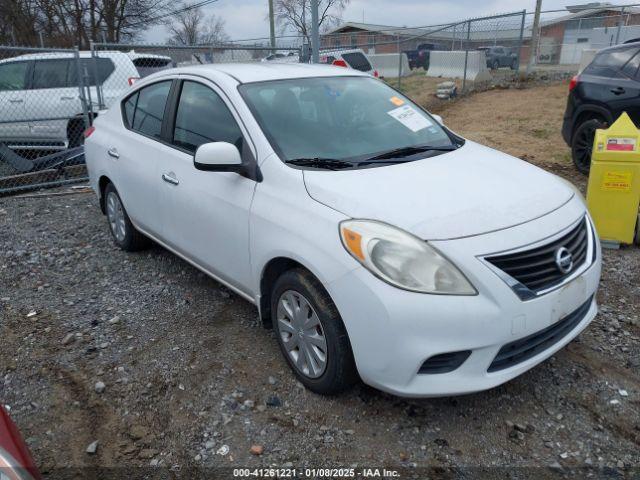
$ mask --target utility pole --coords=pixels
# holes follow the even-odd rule
[[[275,35],[275,26],[274,9],[273,0],[268,0],[269,10],[269,14],[270,36],[270,44],[272,49],[272,53],[275,53],[276,44]]]
[[[537,59],[538,48],[539,44],[539,32],[540,18],[542,6],[542,0],[536,0],[536,8],[534,18],[531,44],[530,49],[530,54],[526,72],[529,76]]]
[[[319,46],[320,42],[319,37],[319,25],[318,0],[311,0],[311,9],[312,23],[311,27],[312,33],[311,44],[312,52],[312,63],[319,63]]]

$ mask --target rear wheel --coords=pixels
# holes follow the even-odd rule
[[[494,70],[498,70],[500,65],[498,60],[495,60],[492,65],[492,69]]]
[[[578,170],[585,175],[589,174],[593,146],[596,130],[606,127],[605,122],[600,119],[591,119],[579,124],[573,135],[571,147],[572,153],[572,157],[574,164]]]
[[[635,234],[634,239],[634,243],[639,246],[640,246],[640,213],[639,213],[637,218]]]
[[[111,233],[115,243],[122,249],[126,251],[137,251],[145,248],[150,245],[150,240],[140,232],[135,229],[122,203],[118,193],[113,184],[111,182],[106,186],[104,194],[105,210]]]

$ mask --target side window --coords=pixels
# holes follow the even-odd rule
[[[640,66],[640,53],[638,53],[626,63],[622,69],[622,72],[627,76],[631,78],[636,78],[637,76],[638,69]]]
[[[123,110],[124,120],[127,127],[131,128],[133,124],[134,113],[138,98],[138,91],[125,100]]]
[[[137,94],[130,97],[125,104],[125,117],[128,119],[133,110],[133,115],[130,121],[131,129],[146,135],[159,138],[161,134],[161,129],[164,112],[171,85],[171,81],[165,81],[153,84],[139,90]],[[131,105],[127,106],[127,102],[131,101],[134,97],[138,97],[134,107]]]
[[[34,64],[32,84],[32,89],[66,88],[71,85],[69,74],[72,61],[69,59],[57,59],[53,60],[36,60]]]
[[[621,68],[638,52],[638,48],[627,48],[618,50],[610,51],[598,54],[593,61],[584,71],[584,73],[599,76],[615,78],[621,77]]]
[[[242,145],[242,133],[231,113],[221,98],[211,89],[201,84],[189,81],[184,81],[177,110],[173,138],[173,144],[194,153],[197,147],[205,143],[221,141],[232,143],[241,151]]]
[[[80,61],[80,65],[83,77],[87,73],[91,87],[97,85],[95,72],[97,67],[98,81],[101,84],[116,70],[112,60],[108,58],[97,58],[94,65],[94,59],[90,58],[82,58]],[[77,66],[74,60],[71,61],[69,76],[69,80],[70,86],[78,86],[77,73]]]
[[[5,63],[0,64],[0,91],[8,91],[21,90],[25,89],[25,82],[26,74],[29,63],[24,61],[19,62]]]

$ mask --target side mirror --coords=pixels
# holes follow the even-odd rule
[[[200,145],[197,149],[194,156],[194,165],[196,169],[204,171],[233,172],[244,172],[244,167],[239,150],[235,145],[227,142],[213,142]]]
[[[439,115],[435,114],[431,114],[431,115],[440,125],[444,125],[443,120],[443,118]]]

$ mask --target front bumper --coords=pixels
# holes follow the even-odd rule
[[[449,257],[453,258],[479,291],[477,296],[452,296],[419,294],[401,290],[384,283],[361,267],[328,285],[329,291],[341,314],[348,332],[359,373],[364,382],[382,390],[401,396],[422,397],[464,394],[488,389],[501,384],[521,374],[555,353],[579,334],[593,319],[597,312],[595,297],[600,278],[601,258],[596,238],[594,246],[597,252],[595,260],[580,276],[552,291],[528,301],[522,301],[506,283],[477,257],[517,245],[526,245],[541,238],[541,232],[559,232],[584,214],[584,205],[577,199],[557,211],[532,222],[506,230],[470,238],[431,243]],[[582,307],[591,298],[595,298],[586,307],[579,321],[567,332],[548,347],[531,357],[499,371],[490,371],[490,366],[503,346],[546,329]],[[468,350],[472,352],[460,367],[448,373],[422,374],[418,372],[423,363],[434,355]]]

